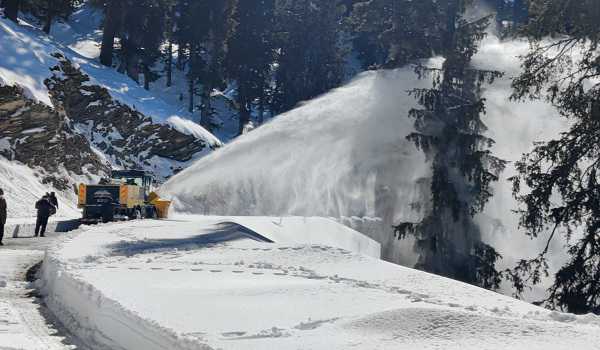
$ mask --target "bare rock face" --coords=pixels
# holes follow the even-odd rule
[[[75,128],[96,148],[106,155],[114,165],[121,166],[125,168],[142,169],[158,172],[159,177],[167,178],[180,170],[191,160],[202,152],[207,152],[215,148],[205,140],[178,131],[168,125],[153,122],[151,118],[115,100],[104,87],[93,85],[88,76],[84,74],[62,55],[55,54],[61,63],[53,69],[53,76],[45,81],[50,93],[53,104],[64,112],[74,124]]]
[[[27,165],[32,168],[38,169],[43,183],[50,184],[59,190],[69,190],[73,184],[72,175],[80,175],[95,174],[99,176],[107,174],[110,169],[91,148],[87,140],[73,129],[70,122],[65,115],[56,111],[45,105],[34,101],[26,97],[20,88],[9,86],[0,86],[0,155],[10,160],[15,160]]]

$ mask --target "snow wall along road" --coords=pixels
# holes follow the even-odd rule
[[[407,92],[411,88],[430,86],[430,81],[417,79],[411,68],[390,71],[366,72],[348,84],[276,118],[271,122],[229,144],[171,179],[161,191],[176,201],[175,209],[180,212],[227,215],[328,216],[336,218],[382,243],[382,256],[389,261],[410,265],[415,261],[411,242],[394,240],[391,224],[402,220],[417,220],[420,214],[413,209],[427,191],[428,167],[422,154],[405,138],[412,130],[412,121],[407,116],[409,110],[417,105]],[[483,43],[474,63],[477,67],[504,71],[507,76],[486,89],[487,113],[484,119],[490,129],[487,133],[497,141],[493,151],[503,159],[513,161],[532,148],[532,142],[554,138],[565,125],[550,106],[543,103],[510,103],[510,78],[518,74],[519,62],[517,56],[527,52],[527,42],[501,42],[491,35]],[[540,242],[531,242],[517,231],[516,218],[511,212],[515,205],[507,178],[515,173],[510,164],[496,187],[496,194],[479,220],[485,239],[496,246],[505,255],[504,264],[510,266],[516,258],[535,253]],[[439,60],[431,60],[431,64],[440,64]]]

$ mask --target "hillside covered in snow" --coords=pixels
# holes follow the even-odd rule
[[[159,182],[186,167],[189,162],[208,153],[221,145],[220,141],[204,128],[180,115],[177,108],[142,88],[125,76],[109,68],[100,66],[92,55],[96,43],[86,35],[77,36],[77,29],[85,31],[98,20],[86,5],[72,19],[74,27],[67,22],[59,22],[50,36],[23,20],[17,24],[0,17],[0,126],[0,156],[13,163],[2,168],[4,172],[10,172],[10,167],[31,168],[20,175],[25,179],[17,184],[8,177],[0,178],[0,187],[4,188],[10,201],[24,206],[10,206],[11,216],[32,216],[33,199],[47,192],[57,191],[64,200],[65,214],[76,215],[68,208],[74,205],[74,185],[80,182],[96,182],[113,168],[147,169],[155,174]]]

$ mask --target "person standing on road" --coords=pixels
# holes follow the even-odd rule
[[[48,196],[46,195],[36,202],[35,207],[37,210],[37,218],[35,232],[35,237],[45,237],[46,227],[53,208],[53,206],[50,201]]]
[[[6,201],[4,197],[4,193],[2,189],[0,189],[0,246],[3,246],[2,239],[3,241],[4,231],[4,227],[6,223],[7,217],[7,205]]]

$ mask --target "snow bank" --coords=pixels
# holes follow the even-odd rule
[[[41,286],[48,305],[66,326],[93,348],[104,349],[367,349],[451,349],[472,350],[523,349],[534,350],[599,349],[600,329],[594,318],[575,322],[568,315],[558,314],[497,294],[447,279],[391,264],[335,246],[312,243],[328,235],[329,231],[305,233],[313,228],[327,227],[319,220],[308,220],[301,231],[297,219],[282,222],[294,236],[271,227],[280,218],[252,218],[180,217],[176,220],[131,222],[82,229],[71,235],[67,241],[49,250],[41,274]],[[288,243],[268,243],[272,239],[290,240]]]

